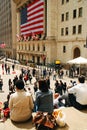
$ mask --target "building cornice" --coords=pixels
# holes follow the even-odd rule
[[[18,8],[22,7],[24,4],[27,4],[32,2],[32,0],[13,0],[17,7]]]
[[[19,4],[17,3],[22,3],[20,2],[24,0],[13,0],[15,2],[13,3]]]

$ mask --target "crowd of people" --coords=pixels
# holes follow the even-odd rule
[[[32,112],[47,112],[51,114],[55,108],[58,108],[62,106],[68,107],[71,106],[75,107],[75,108],[80,110],[85,109],[87,109],[87,85],[85,82],[85,78],[83,75],[79,76],[78,77],[78,83],[74,82],[73,83],[71,79],[69,87],[65,81],[64,83],[62,79],[64,74],[61,70],[62,74],[62,78],[58,76],[57,78],[57,73],[55,70],[45,70],[47,69],[40,70],[40,71],[34,68],[33,67],[32,72],[29,68],[27,69],[22,68],[19,76],[16,75],[13,80],[9,79],[8,82],[9,89],[9,93],[7,96],[7,102],[5,102],[5,109],[9,107],[10,111],[10,119],[13,121],[18,122],[22,122],[26,121],[32,117]],[[50,76],[53,76],[54,84],[54,91],[51,87],[50,80],[51,80]],[[33,86],[33,89],[34,93],[33,95],[30,87],[26,87],[27,82],[28,80],[30,85],[31,83]],[[34,84],[32,84],[32,79],[35,78],[35,80]],[[55,100],[57,101],[55,106]],[[55,96],[55,95],[57,95],[56,99]],[[56,73],[56,76],[53,75],[55,75]],[[34,94],[34,98],[33,96]]]
[[[11,67],[12,67],[13,72],[15,68],[15,64],[13,62],[12,66],[8,65],[7,63],[2,63],[2,74],[7,73],[5,74],[10,74]]]

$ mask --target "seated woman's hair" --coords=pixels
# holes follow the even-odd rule
[[[78,78],[78,79],[80,83],[84,83],[85,81],[85,76],[84,75],[80,75]]]
[[[43,92],[48,92],[48,86],[46,80],[42,79],[40,80],[39,81],[39,89]]]
[[[21,89],[19,90],[24,89],[24,82],[21,80],[17,80],[16,83],[16,88]]]

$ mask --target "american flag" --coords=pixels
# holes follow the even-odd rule
[[[37,34],[42,34],[44,31],[44,0],[33,0],[35,1],[29,4],[28,5],[28,6],[22,9],[21,12],[21,28],[20,26],[21,30],[21,35],[24,35],[29,36],[33,34],[34,32],[35,36]]]
[[[4,43],[0,43],[0,48],[5,48],[6,46],[6,44]]]

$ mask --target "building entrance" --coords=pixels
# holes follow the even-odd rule
[[[73,59],[79,57],[80,55],[80,50],[77,46],[74,50],[73,55]]]

